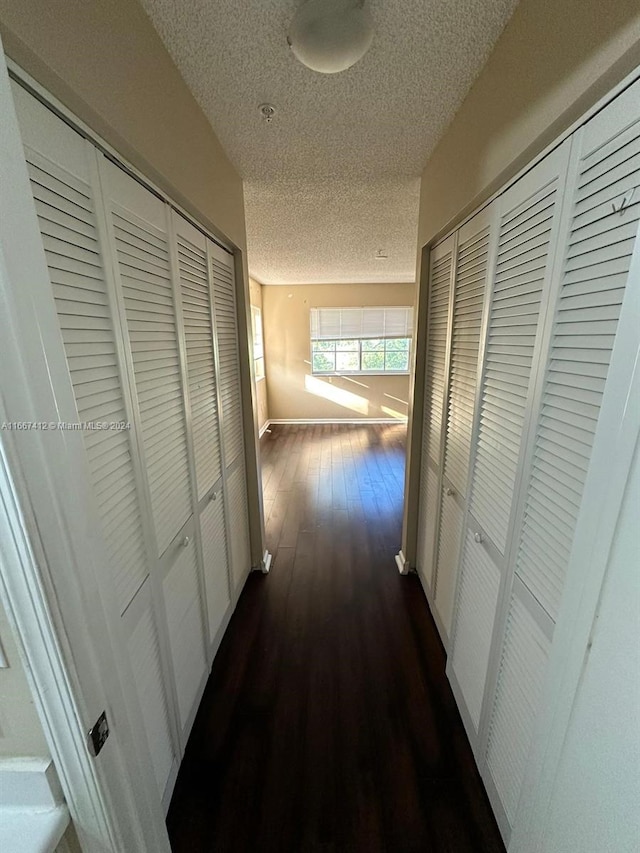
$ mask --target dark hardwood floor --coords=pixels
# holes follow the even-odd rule
[[[179,775],[167,821],[173,848],[178,853],[257,851],[272,853],[411,853],[491,853],[504,850],[444,672],[444,654],[417,576],[400,577],[393,559],[400,547],[406,429],[402,425],[276,426],[261,440],[268,549],[274,554],[271,574],[250,576],[216,658]]]

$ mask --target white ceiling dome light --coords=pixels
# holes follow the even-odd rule
[[[362,58],[371,45],[374,34],[373,19],[364,5],[364,0],[307,0],[298,10],[290,25],[287,41],[297,59],[308,68],[321,73],[332,74],[348,69]]]

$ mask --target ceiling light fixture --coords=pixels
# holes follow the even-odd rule
[[[371,45],[374,34],[373,19],[364,5],[364,0],[308,0],[298,10],[291,23],[287,37],[287,41],[297,59],[308,68],[321,73],[332,74],[348,69],[362,58]]]

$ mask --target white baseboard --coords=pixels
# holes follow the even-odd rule
[[[63,836],[70,821],[69,812],[65,804],[61,787],[51,759],[0,759],[0,850],[7,851],[55,850]]]
[[[398,554],[394,556],[398,570],[400,574],[405,575],[409,573],[410,566],[402,550],[400,550]]]
[[[271,422],[271,421],[267,420],[262,426],[259,430],[259,438],[261,438],[268,429]]]
[[[50,758],[1,758],[0,763],[0,807],[46,809],[55,807],[64,803],[64,797],[56,771]]]
[[[407,424],[407,417],[402,418],[364,418],[360,419],[346,418],[339,419],[333,418],[324,419],[322,418],[281,419],[271,419],[267,425],[278,424],[378,424]]]

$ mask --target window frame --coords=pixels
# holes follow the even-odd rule
[[[254,366],[254,374],[256,383],[266,379],[266,368],[264,350],[264,333],[261,312],[261,308],[255,305],[251,305],[252,337],[252,354]],[[257,366],[261,363],[261,367]]]
[[[324,340],[310,339],[310,353],[311,375],[316,376],[342,376],[361,375],[366,376],[379,375],[384,376],[401,375],[411,375],[411,338],[377,338],[373,339],[365,338],[343,338],[345,339]],[[359,366],[357,369],[337,369],[324,371],[315,369],[314,364],[314,355],[324,352],[335,357],[334,365],[337,361],[337,356],[341,353],[357,353]],[[383,356],[386,365],[386,357],[388,353],[402,352],[407,354],[407,369],[378,368],[368,369],[362,367],[363,354],[374,354],[379,351]],[[384,341],[382,350],[362,350],[362,344],[368,340]],[[407,341],[407,348],[387,349],[386,341]],[[342,342],[350,342],[354,341],[358,344],[357,348],[338,350],[336,346]],[[318,343],[329,343],[334,345],[333,350],[319,350],[313,347]]]

